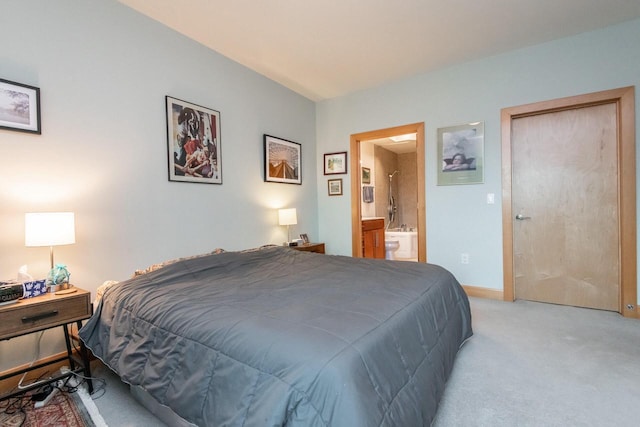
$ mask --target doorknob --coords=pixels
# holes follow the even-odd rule
[[[515,217],[516,220],[526,220],[531,219],[531,217],[525,216],[524,216],[521,214],[517,214]]]

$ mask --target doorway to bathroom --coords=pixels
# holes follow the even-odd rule
[[[415,123],[406,125],[360,133],[351,135],[351,157],[352,253],[354,257],[371,257],[408,260],[426,262],[425,168],[424,123]],[[392,248],[392,241],[403,242],[402,247]],[[378,228],[372,229],[373,223]]]

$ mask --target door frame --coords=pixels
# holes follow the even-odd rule
[[[416,133],[417,177],[418,245],[418,262],[426,262],[426,220],[425,197],[425,155],[424,132],[424,123],[422,122],[350,135],[350,143],[351,159],[350,163],[351,171],[351,211],[352,233],[352,257],[362,257],[362,241],[361,208],[360,200],[361,194],[361,178],[360,167],[361,163],[360,146],[362,141],[384,138],[412,133]]]
[[[626,317],[639,318],[636,308],[637,299],[636,208],[635,119],[635,93],[634,86],[621,88],[501,109],[502,156],[502,173],[503,257],[503,281],[504,285],[503,300],[508,301],[515,301],[515,288],[513,242],[512,177],[512,148],[511,125],[513,120],[518,118],[561,111],[571,109],[614,103],[617,109],[617,139],[618,191],[620,281],[619,286],[619,303],[618,312]]]

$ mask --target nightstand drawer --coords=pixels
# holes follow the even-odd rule
[[[78,289],[75,293],[64,295],[49,294],[22,300],[12,305],[3,307],[0,311],[0,339],[5,339],[39,330],[89,318],[91,314],[90,292]]]

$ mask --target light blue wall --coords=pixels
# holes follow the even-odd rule
[[[34,276],[44,278],[49,267],[48,248],[24,248],[24,212],[67,210],[75,212],[77,244],[55,248],[56,262],[67,263],[73,283],[93,292],[106,279],[127,279],[136,269],[171,258],[206,252],[218,247],[233,250],[286,241],[286,229],[277,225],[276,207],[297,207],[299,224],[292,232],[307,232],[312,240],[318,240],[316,180],[315,103],[133,11],[114,0],[3,0],[0,15],[0,78],[40,87],[42,106],[42,136],[0,130],[0,177],[0,270],[2,279],[15,278],[18,268],[25,263]],[[168,182],[165,107],[166,94],[221,112],[223,186]],[[302,143],[302,185],[263,183],[263,137],[264,133]],[[33,358],[31,337],[24,337],[25,346],[0,342],[0,371]],[[42,354],[47,354],[47,337],[54,341],[59,332],[46,332]]]
[[[318,103],[317,112],[318,161],[321,165],[323,153],[348,150],[351,134],[417,122],[425,122],[426,169],[427,255],[429,262],[440,264],[451,270],[463,284],[503,290],[502,247],[500,110],[506,107],[627,86],[637,86],[640,82],[640,20],[620,25],[452,67],[339,98]],[[437,186],[437,128],[484,120],[485,126],[485,179],[483,185]],[[341,197],[326,197],[326,178],[319,175],[318,185],[320,237],[332,252],[351,255],[350,186],[344,185],[345,195]],[[470,262],[467,266],[459,263],[462,252],[470,253]],[[496,194],[496,205],[486,204],[486,193]]]
[[[299,223],[294,232],[307,232],[313,240],[326,241],[329,253],[351,255],[350,188],[345,180],[342,197],[327,197],[327,178],[322,173],[322,153],[348,150],[350,134],[421,121],[426,123],[428,260],[451,269],[465,284],[502,289],[501,207],[499,110],[503,107],[637,84],[640,77],[640,21],[633,22],[435,72],[333,100],[314,103],[168,29],[113,0],[4,0],[0,17],[0,77],[42,88],[42,136],[0,130],[0,154],[3,160],[0,184],[0,272],[8,279],[25,263],[36,277],[45,275],[48,268],[47,248],[24,248],[24,212],[67,209],[76,212],[77,244],[56,248],[56,261],[67,263],[75,283],[93,292],[105,279],[126,279],[134,269],[169,258],[203,252],[218,246],[232,250],[283,241],[287,231],[276,225],[275,207],[297,207]],[[222,125],[223,186],[167,182],[164,95],[169,95],[221,111]],[[480,120],[485,122],[485,183],[481,185],[441,187],[436,186],[436,128]],[[303,186],[262,182],[262,135],[266,133],[302,143]],[[0,344],[0,370],[31,360],[32,336]],[[42,352],[60,343],[47,331]],[[471,263],[462,267],[458,254],[468,251]],[[486,205],[485,199],[488,192],[496,193],[496,205]]]

